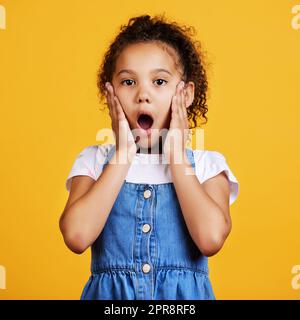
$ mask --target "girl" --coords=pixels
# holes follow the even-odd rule
[[[128,25],[123,27],[106,54],[98,76],[98,85],[102,99],[106,97],[116,142],[112,144],[87,146],[78,156],[66,181],[66,187],[70,194],[60,221],[60,228],[67,246],[76,253],[81,253],[91,246],[91,274],[82,292],[81,299],[131,300],[136,299],[156,300],[165,299],[215,299],[209,277],[208,257],[217,253],[222,247],[231,230],[229,207],[238,196],[238,183],[222,154],[216,151],[193,150],[185,147],[188,138],[186,132],[190,127],[189,120],[195,121],[196,117],[201,116],[205,118],[207,81],[201,51],[191,39],[188,28],[183,28],[174,23],[167,23],[164,17],[153,17],[145,15],[130,19]]]

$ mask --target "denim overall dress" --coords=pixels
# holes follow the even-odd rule
[[[209,277],[208,258],[201,253],[193,241],[187,228],[177,197],[173,183],[151,184],[141,184],[124,181],[122,186],[102,231],[91,247],[91,274],[81,294],[81,300],[190,300],[215,299]],[[195,171],[195,166],[192,149],[186,148],[187,157]],[[115,145],[110,151],[104,162],[103,170],[115,151]]]

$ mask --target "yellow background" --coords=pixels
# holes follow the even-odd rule
[[[84,147],[97,143],[96,134],[99,129],[110,126],[109,113],[101,113],[97,96],[96,73],[102,57],[109,43],[117,33],[121,24],[125,24],[130,17],[146,13],[151,15],[165,12],[167,17],[180,23],[195,26],[211,63],[209,78],[208,122],[205,126],[205,149],[218,151],[224,154],[230,167],[240,183],[240,194],[231,208],[233,229],[222,250],[209,260],[211,280],[217,299],[300,299],[300,291],[292,288],[292,267],[300,264],[299,165],[300,107],[300,31],[291,28],[292,8],[298,1],[207,1],[155,1],[140,1],[10,0],[0,1],[6,10],[6,30],[0,30],[1,183],[0,220],[0,263],[6,270],[6,289],[0,289],[0,299],[78,299],[89,276],[90,250],[81,255],[74,254],[65,245],[59,230],[58,221],[68,197],[64,182],[77,155]]]

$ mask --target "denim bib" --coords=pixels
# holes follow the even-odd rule
[[[190,300],[215,299],[209,277],[208,258],[202,254],[193,241],[187,228],[175,190],[173,183],[151,184],[142,184],[129,182],[125,180],[113,206],[102,231],[91,247],[91,274],[81,294],[80,300]],[[186,148],[187,157],[195,171],[195,166],[193,154],[193,150]],[[115,146],[113,146],[104,163],[103,170],[115,152]]]

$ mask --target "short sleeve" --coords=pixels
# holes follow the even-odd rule
[[[195,171],[196,175],[201,183],[202,183],[224,171],[228,179],[230,186],[230,198],[229,205],[233,204],[237,197],[239,192],[239,183],[230,168],[225,158],[220,152],[207,150],[203,151],[204,150],[194,150],[195,162]]]
[[[75,176],[82,175],[88,176],[95,180],[97,180],[102,171],[106,155],[107,155],[107,145],[93,145],[85,148],[80,152],[74,162],[72,167],[66,180],[66,184],[65,185],[68,192],[70,191],[72,178]]]

